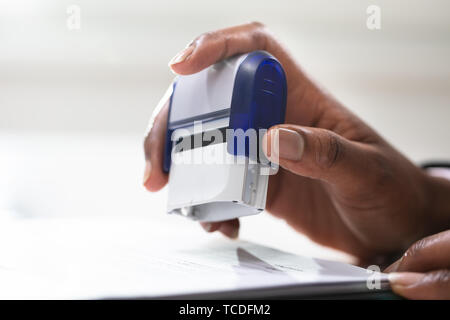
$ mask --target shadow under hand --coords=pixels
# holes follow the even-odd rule
[[[238,281],[241,281],[246,283],[250,283],[254,281],[260,283],[265,283],[260,280],[265,277],[270,278],[273,282],[274,276],[280,281],[290,283],[295,279],[285,272],[264,261],[242,248],[238,247],[236,250],[236,252],[239,264],[237,266],[233,266],[235,273],[238,277]]]

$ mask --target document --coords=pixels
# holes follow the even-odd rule
[[[300,256],[241,240],[230,240],[218,235],[206,234],[192,221],[171,217],[171,223],[150,219],[101,218],[93,219],[29,219],[0,221],[0,299],[91,299],[114,298],[256,298],[289,296],[308,297],[334,294],[368,292],[372,290],[388,290],[386,276],[347,264]]]

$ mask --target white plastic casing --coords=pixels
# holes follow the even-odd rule
[[[220,221],[259,213],[265,208],[268,179],[268,175],[260,175],[261,165],[255,162],[251,163],[249,159],[243,156],[239,159],[227,152],[227,146],[225,142],[178,152],[172,151],[172,161],[170,169],[169,180],[168,212],[180,214],[199,221]],[[225,111],[230,109],[235,77],[240,64],[247,54],[225,60],[193,75],[178,77],[171,101],[170,122],[174,123],[190,118],[201,118],[206,115],[219,114],[219,116],[213,117],[202,122],[202,131],[227,127],[229,123],[229,116]],[[193,126],[184,127],[181,134],[175,131],[172,142],[181,136],[195,134]],[[182,156],[191,159],[202,159],[197,163],[182,161]]]

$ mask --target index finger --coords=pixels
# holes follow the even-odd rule
[[[283,66],[289,78],[289,71],[297,67],[294,61],[269,32],[263,24],[258,22],[253,22],[202,34],[193,41],[183,50],[172,59],[169,65],[174,72],[178,74],[185,75],[196,73],[217,62],[237,54],[251,52],[257,50],[265,50],[277,58]]]

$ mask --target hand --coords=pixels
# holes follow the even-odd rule
[[[394,272],[389,275],[391,286],[393,291],[402,296],[409,299],[450,299],[450,230],[425,238],[413,244],[400,259],[386,269],[385,272]]]
[[[449,223],[448,215],[435,214],[425,209],[429,206],[431,195],[439,190],[434,181],[381,138],[377,133],[332,97],[311,81],[283,46],[258,22],[206,33],[197,38],[169,62],[170,68],[176,73],[183,75],[195,73],[220,60],[236,54],[265,49],[280,61],[286,73],[288,89],[286,124],[277,126],[268,131],[266,138],[270,139],[276,131],[279,137],[279,163],[282,168],[276,175],[270,177],[266,208],[273,215],[283,219],[296,230],[305,234],[318,243],[345,251],[365,260],[403,250],[416,240],[438,231]],[[157,191],[167,183],[168,177],[162,170],[163,150],[168,110],[167,96],[161,103],[153,120],[151,129],[145,140],[144,146],[147,163],[144,178],[144,186],[150,191]],[[208,232],[219,230],[231,237],[237,237],[239,225],[237,220],[202,225]]]

